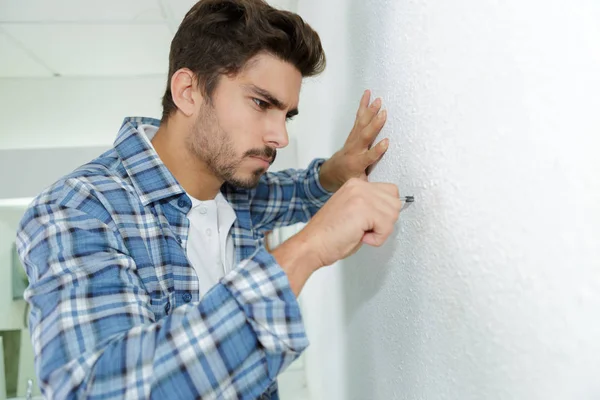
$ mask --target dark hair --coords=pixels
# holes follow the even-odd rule
[[[181,68],[188,68],[195,73],[204,95],[210,100],[221,74],[234,75],[240,72],[250,59],[261,52],[266,52],[294,65],[304,77],[317,75],[325,69],[326,60],[319,36],[298,14],[274,8],[262,0],[200,0],[186,14],[171,43],[167,87],[162,102],[163,110],[162,119],[163,123],[177,108],[172,97],[170,82],[174,73]]]

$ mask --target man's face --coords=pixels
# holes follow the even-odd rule
[[[276,149],[285,147],[288,143],[286,120],[297,114],[297,109],[302,78],[301,73],[292,65],[268,54],[260,54],[249,61],[246,67],[235,77],[221,76],[212,97],[212,104],[208,103],[201,104],[196,120],[187,141],[188,148],[208,166],[217,177],[238,187],[249,188],[255,187],[262,176],[275,159]]]

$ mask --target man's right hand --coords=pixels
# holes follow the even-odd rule
[[[304,235],[309,251],[312,251],[318,263],[317,268],[331,264],[356,252],[363,243],[373,246],[382,246],[393,231],[402,206],[397,186],[389,183],[372,183],[357,179],[351,179],[343,185],[313,217],[299,235]]]
[[[349,256],[357,251],[363,243],[373,246],[381,246],[393,231],[401,209],[402,205],[396,185],[385,183],[373,183],[354,178],[347,181],[326,203],[300,232],[275,249],[272,254],[287,274],[293,292],[298,295],[308,278],[315,270]]]

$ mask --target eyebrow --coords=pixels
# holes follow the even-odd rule
[[[264,98],[275,107],[281,110],[285,110],[287,107],[287,105],[278,99],[272,94],[268,91],[257,86],[253,84],[248,85],[244,85],[245,88]],[[287,113],[288,118],[298,115],[299,111],[298,108],[294,108]]]

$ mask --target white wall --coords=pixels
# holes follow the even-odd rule
[[[535,0],[509,0],[502,2],[423,0],[412,1],[372,0],[301,0],[298,11],[321,33],[329,59],[328,72],[317,82],[308,84],[303,90],[300,141],[324,143],[319,151],[331,153],[340,146],[352,123],[357,102],[364,87],[383,97],[390,117],[382,136],[393,140],[389,153],[374,171],[373,180],[395,182],[404,194],[415,195],[416,203],[401,215],[397,237],[382,249],[364,249],[347,262],[316,274],[305,289],[304,304],[323,311],[306,314],[312,346],[307,355],[308,383],[314,399],[594,399],[600,397],[600,237],[600,112],[600,5],[597,1]],[[315,144],[305,146],[301,164],[316,155]]]

